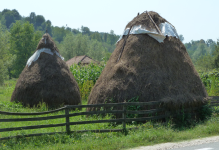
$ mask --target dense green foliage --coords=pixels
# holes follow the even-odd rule
[[[86,81],[88,80],[92,80],[94,83],[95,84],[101,73],[105,66],[105,64],[101,65],[97,65],[92,63],[91,64],[83,66],[84,65],[74,65],[70,67],[70,71],[74,74],[73,75],[75,78],[78,84],[82,84]]]
[[[14,77],[18,77],[21,72],[25,66],[28,59],[33,53],[35,50],[38,43],[41,38],[42,33],[38,31],[39,32],[34,32],[34,28],[33,25],[28,22],[25,22],[23,25],[21,22],[17,21],[18,22],[14,23],[10,30],[11,35],[10,38],[10,52],[12,55],[16,55],[16,58],[11,68],[10,69],[10,74]]]
[[[100,42],[95,39],[91,39],[91,41],[87,35],[79,34],[76,35],[72,33],[68,33],[64,38],[63,42],[59,43],[60,53],[64,56],[65,60],[68,60],[76,56],[84,55],[88,55],[89,56],[93,59],[96,60],[101,61],[103,57],[104,57],[109,53],[104,45]]]
[[[92,88],[96,82],[105,66],[105,63],[104,63],[101,65],[96,65],[92,63],[90,64],[85,66],[79,65],[74,65],[70,67],[70,70],[75,78],[78,84],[80,91],[82,100],[87,100],[88,97]]]
[[[10,46],[9,43],[9,39],[10,35],[8,31],[1,25],[1,22],[0,24],[0,85],[2,85],[4,81],[4,80],[7,76],[7,71],[8,67],[10,67],[12,63],[12,62],[15,58],[14,55],[10,54],[9,51]]]
[[[213,70],[209,72],[199,72],[199,74],[203,83],[204,84],[206,89],[209,96],[219,96],[219,72],[217,70]]]
[[[196,41],[192,41],[188,43],[185,43],[185,46],[189,55],[191,58],[197,70],[205,71],[209,71],[215,68],[219,68],[219,66],[217,66],[217,63],[219,63],[218,54],[219,56],[219,50],[217,50],[218,48],[219,43],[212,40],[213,39],[208,39],[207,41],[201,40]]]

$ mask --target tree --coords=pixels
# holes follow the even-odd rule
[[[107,39],[107,43],[111,44],[109,45],[114,45],[119,38],[119,36],[116,36],[113,30],[110,30],[110,34],[108,34]]]
[[[63,42],[59,45],[61,45],[59,50],[60,50],[61,55],[66,59],[64,60],[68,60],[73,57],[76,56],[75,49],[75,45],[74,41],[75,39],[75,35],[74,35],[71,33],[68,34],[64,37]]]
[[[95,32],[91,34],[90,37],[92,40],[96,40],[100,42],[102,42],[102,38],[100,34],[97,32]]]
[[[101,59],[105,56],[106,50],[103,46],[101,42],[99,42],[96,40],[92,40],[90,45],[89,48],[88,56],[89,56],[94,59],[100,61],[101,61]]]
[[[105,42],[107,42],[107,33],[104,33],[103,40]]]
[[[80,34],[77,34],[75,40],[74,39],[75,49],[75,55],[73,56],[86,55],[89,49],[89,40],[88,36]]]
[[[0,22],[2,26],[6,26],[6,21],[4,16],[0,13]]]
[[[66,27],[66,30],[70,32],[73,30],[69,27]]]
[[[74,35],[73,33],[69,33],[64,37],[63,41],[60,45],[60,52],[63,57],[64,55],[65,60],[67,60],[73,57],[82,55],[86,55],[89,49],[89,40],[88,36],[80,34]]]
[[[214,52],[215,48],[216,42],[211,39],[209,39],[206,41],[206,45],[209,47],[210,51],[210,55],[211,54]]]
[[[215,51],[213,52],[214,58],[214,64],[215,68],[219,68],[219,40],[218,38],[217,43],[215,46]]]
[[[19,13],[16,9],[13,9],[12,11],[8,9],[4,9],[2,12],[2,14],[4,17],[6,21],[6,25],[8,29],[9,28],[11,24],[15,22],[15,20],[21,20],[21,17]]]
[[[0,85],[3,84],[4,80],[5,79],[6,79],[8,73],[7,69],[11,64],[14,58],[9,52],[9,39],[10,35],[8,31],[1,25],[1,22],[0,24]]]
[[[76,29],[72,29],[72,33],[76,34],[80,33],[80,31]]]
[[[10,43],[11,47],[10,50],[11,54],[16,55],[16,58],[13,64],[12,65],[12,69],[11,67],[10,72],[13,76],[14,77],[18,77],[21,72],[26,65],[26,63],[29,58],[33,53],[36,49],[38,41],[39,41],[42,35],[43,34],[38,31],[35,34],[33,24],[28,23],[30,22],[26,22],[23,24],[19,21],[17,21],[15,22],[10,30],[11,34],[10,39]]]
[[[90,29],[87,27],[83,27],[82,25],[81,30],[82,34],[85,35],[90,35]]]
[[[199,44],[196,50],[193,54],[192,57],[196,60],[203,55],[209,54],[208,48],[205,43],[199,43]]]
[[[13,13],[13,17],[14,15],[15,20],[21,20],[21,16],[17,10],[15,9],[13,9],[12,11]]]
[[[66,36],[66,32],[65,27],[60,27],[62,28],[55,26],[57,27],[52,27],[52,34],[54,39],[60,43],[62,40],[63,42],[63,38]]]
[[[49,33],[51,37],[52,35],[52,24],[50,20],[48,20],[46,21],[46,25],[47,33]]]
[[[184,38],[182,34],[181,35],[180,33],[179,38],[182,43],[184,40]]]
[[[207,71],[211,70],[212,68],[213,70],[214,64],[213,66],[214,61],[212,56],[209,54],[205,54],[207,55],[203,55],[199,57],[195,63],[196,68],[200,70]]]
[[[207,46],[210,47],[211,45],[215,45],[215,43],[212,39],[208,39],[206,42]]]
[[[30,23],[35,24],[36,20],[36,16],[35,12],[31,12],[29,17],[30,19]]]
[[[37,27],[41,26],[43,22],[44,23],[45,22],[45,18],[41,15],[38,15],[34,18],[36,18],[35,21],[36,21],[35,26],[36,30],[37,28]]]
[[[6,22],[6,25],[8,29],[10,25],[15,22],[15,19],[12,12],[9,11],[9,12],[4,13],[5,18]]]

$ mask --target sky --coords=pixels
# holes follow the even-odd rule
[[[205,39],[203,40],[211,39],[215,41],[219,38],[219,0],[34,0],[36,1],[28,0],[1,0],[0,5],[0,12],[4,9],[17,9],[21,16],[29,16],[31,12],[35,12],[36,15],[43,15],[46,20],[50,20],[53,26],[66,26],[77,29],[83,26],[88,27],[91,31],[106,32],[110,33],[110,30],[113,30],[115,34],[120,35],[123,33],[125,27],[138,13],[142,13],[147,10],[148,11],[154,11],[158,13],[173,25],[174,25],[178,33],[184,35],[184,43],[190,42],[192,40],[196,40]]]

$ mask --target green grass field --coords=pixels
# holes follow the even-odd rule
[[[15,139],[0,141],[0,149],[6,150],[11,149],[41,149],[45,150],[62,149],[80,149],[87,150],[94,149],[103,150],[108,149],[106,150],[125,149],[130,148],[138,146],[149,145],[158,144],[156,143],[174,142],[183,140],[187,140],[196,138],[212,136],[219,134],[219,119],[218,114],[214,113],[213,116],[204,122],[196,122],[193,126],[177,129],[179,128],[173,128],[173,125],[171,121],[167,124],[164,125],[160,123],[154,122],[148,122],[145,124],[138,124],[140,125],[130,124],[126,128],[139,126],[138,130],[129,131],[128,135],[126,136],[122,133],[76,133],[69,135],[65,134],[47,135],[42,136],[38,137],[34,137]],[[19,112],[37,112],[48,111],[47,107],[43,104],[36,108],[24,108],[21,104],[11,103],[10,98],[13,91],[16,83],[16,79],[5,81],[5,85],[0,87],[0,111]],[[3,137],[19,135],[36,133],[61,132],[65,131],[65,127],[53,127],[55,128],[50,128],[29,130],[25,130],[9,132],[0,132],[0,138]],[[5,128],[14,127],[35,125],[46,124],[51,124],[64,123],[66,119],[59,119],[31,122],[8,122],[0,124],[0,128]],[[79,125],[71,126],[71,131],[76,130],[108,129],[121,129],[122,125],[113,126],[108,123],[101,123],[99,124],[95,124]],[[70,120],[71,122],[76,121],[81,121],[101,119],[102,118],[94,117],[76,116],[78,117],[71,117]],[[23,116],[12,116],[4,115],[0,115],[0,119],[11,118],[23,118]],[[65,113],[62,111],[53,114],[45,115],[40,116],[60,115]],[[83,100],[83,104],[86,104],[86,100]],[[24,116],[25,117],[36,117],[34,116]],[[109,116],[105,118],[106,120]],[[69,112],[72,113],[73,111]]]

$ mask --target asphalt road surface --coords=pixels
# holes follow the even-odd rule
[[[219,136],[213,136],[215,137],[211,137],[199,139],[194,140],[186,141],[175,143],[169,143],[159,144],[151,146],[144,146],[131,149],[129,150],[219,150]]]
[[[219,150],[219,142],[214,142],[212,143],[203,144],[199,145],[191,146],[181,148],[171,149],[174,150]]]

